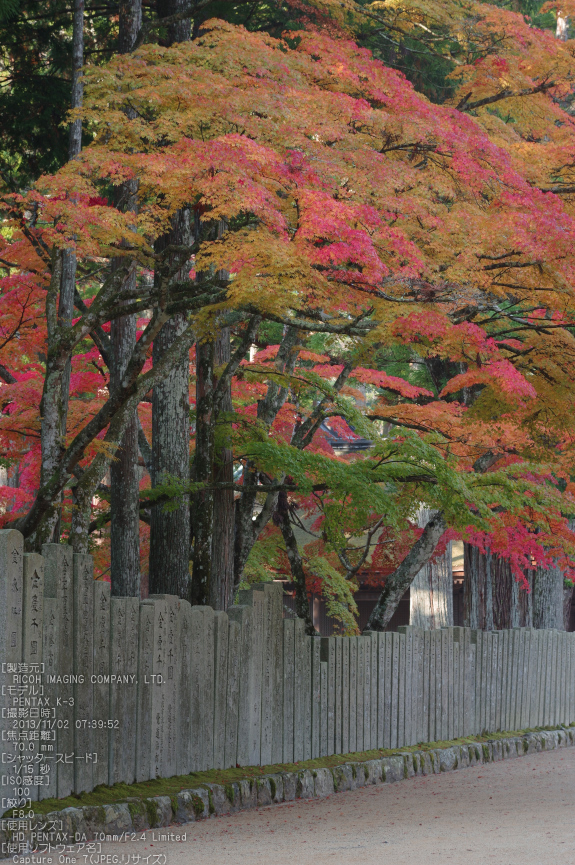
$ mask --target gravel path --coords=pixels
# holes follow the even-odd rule
[[[575,747],[484,766],[337,794],[323,800],[299,801],[184,826],[148,832],[144,842],[102,845],[103,853],[167,853],[167,865],[317,865],[324,862],[370,865],[428,865],[433,862],[472,865],[575,865]],[[165,843],[157,840],[157,834],[168,831],[186,832],[187,841]]]

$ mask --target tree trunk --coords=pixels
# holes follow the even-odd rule
[[[111,495],[110,501],[111,515],[111,595],[139,597],[140,593],[139,495],[138,441],[138,419],[135,411],[127,423],[122,439],[110,467]],[[110,373],[110,383],[111,393],[119,385],[136,341],[136,317],[132,315],[116,319],[112,324],[113,361]]]
[[[186,356],[160,384],[155,386],[152,399],[152,487],[156,486],[172,475],[185,483],[189,482],[189,360]],[[189,496],[185,495],[173,510],[156,507],[152,509],[150,538],[149,585],[151,594],[175,594],[189,601],[191,592],[189,568],[190,520]],[[158,362],[164,353],[184,329],[186,322],[184,314],[178,314],[165,324],[153,347],[153,363]],[[189,211],[183,209],[172,219],[173,231],[158,242],[157,247],[163,247],[171,243],[179,245],[190,243]],[[188,40],[190,35],[190,18],[168,25],[166,45]],[[166,17],[184,10],[188,5],[187,0],[157,0],[158,17]]]
[[[194,481],[212,485],[213,481],[214,459],[214,391],[215,387],[214,372],[214,341],[196,342],[196,445],[194,459]],[[213,597],[212,575],[213,569],[212,557],[214,524],[214,490],[206,488],[195,494],[193,523],[194,535],[194,547],[192,581],[192,604],[209,605]]]
[[[464,567],[465,571],[464,588],[465,626],[483,630],[497,630],[521,627],[532,627],[532,592],[523,588],[513,574],[509,562],[489,552],[485,554],[475,547],[465,543],[464,548]],[[530,571],[525,577],[531,585],[532,576]]]
[[[298,617],[304,620],[306,634],[314,637],[317,633],[311,616],[303,564],[290,520],[287,493],[282,489],[278,497],[277,517],[284,541],[295,588],[296,612]]]
[[[40,405],[41,427],[40,433],[41,451],[40,483],[41,487],[48,483],[58,468],[61,454],[64,449],[64,428],[63,383],[67,358],[55,349],[59,327],[57,303],[62,281],[63,252],[54,248],[52,255],[50,284],[46,296],[46,315],[48,347],[42,397]],[[61,490],[56,499],[50,503],[39,523],[27,537],[26,547],[29,552],[35,551],[40,552],[43,544],[53,540],[59,521]]]
[[[410,625],[427,630],[453,626],[453,592],[452,551],[450,542],[447,546],[445,553],[435,561],[430,561],[419,571],[410,587]],[[429,509],[421,507],[418,517],[418,524],[422,529],[428,523],[431,516]]]
[[[515,580],[518,595],[519,617],[520,627],[533,628],[533,572],[529,570],[525,575],[530,588],[529,592],[518,582]]]
[[[142,24],[142,0],[120,0],[119,5],[119,26],[118,53],[123,54],[129,53],[134,49],[134,45]]]
[[[83,82],[82,69],[84,62],[84,0],[74,0],[73,33],[72,60],[72,84],[71,105],[72,109],[81,107],[83,102]],[[72,159],[80,153],[82,148],[82,128],[81,119],[77,118],[72,122],[69,135],[69,158]]]
[[[114,596],[140,597],[139,492],[138,443],[139,425],[136,411],[128,422],[120,444],[110,468],[111,490],[110,506],[111,512],[111,591]],[[137,328],[137,315],[131,315],[115,319],[111,324],[112,364],[110,370],[110,391],[118,387],[136,344]],[[119,53],[131,53],[142,22],[142,9],[141,0],[121,0],[119,10]],[[137,180],[129,180],[120,187],[120,201],[123,210],[137,212]],[[136,274],[134,270],[126,281],[124,289],[129,293],[136,288]],[[119,266],[125,261],[122,257],[112,261],[112,266]]]
[[[169,46],[173,44],[188,41],[191,35],[191,21],[189,17],[171,23],[166,26],[166,38],[162,40],[162,44]],[[157,14],[159,18],[163,18],[175,15],[183,11],[190,5],[189,0],[157,0]]]
[[[225,610],[233,603],[234,589],[234,490],[230,489],[218,489],[214,490],[213,511],[214,526],[213,535],[212,564],[213,577],[210,604],[214,609]],[[228,446],[231,427],[229,421],[218,416],[215,420],[215,448],[213,477],[216,482],[233,482],[233,450]],[[223,328],[214,344],[214,362],[216,368],[228,363],[231,357],[230,334],[229,328]],[[231,387],[227,387],[221,406],[221,411],[225,413],[232,411]]]
[[[496,557],[492,557],[493,585],[493,608],[494,628],[498,630],[515,628],[521,626],[521,611],[519,599],[519,586],[511,570],[509,563]]]
[[[182,361],[175,365],[159,385],[154,386],[152,401],[152,486],[155,487],[167,481],[171,475],[186,484],[189,480],[189,360],[186,356]],[[149,573],[150,594],[174,594],[184,599],[190,599],[189,554],[189,496],[184,494],[174,508],[167,510],[160,506],[153,508],[151,518]],[[185,319],[183,315],[176,315],[164,326],[153,345],[153,362],[157,363],[185,328]]]
[[[533,604],[533,627],[540,629],[551,629],[564,630],[564,578],[563,571],[558,567],[554,566],[548,569],[538,567],[534,573]]]
[[[81,108],[83,101],[83,88],[82,69],[84,61],[84,0],[74,0],[72,58],[72,76],[71,109]],[[77,264],[76,254],[74,248],[62,250],[62,268],[58,310],[59,326],[70,327],[73,319]],[[61,435],[64,440],[66,433],[71,371],[71,357],[68,357],[64,368],[61,383],[62,392],[61,405]],[[71,123],[69,134],[69,160],[73,159],[80,154],[82,147],[82,120],[78,118]],[[52,541],[59,543],[61,530],[61,504],[54,513]]]
[[[498,563],[489,551],[485,554],[475,547],[464,543],[464,623],[466,627],[484,630],[494,630],[494,568],[498,568]]]
[[[571,610],[574,588],[574,584],[565,582],[564,586],[563,603],[563,615],[564,631],[570,631]]]
[[[430,519],[420,537],[415,543],[403,561],[393,573],[386,578],[384,587],[375,607],[370,616],[365,631],[383,631],[389,623],[402,597],[422,568],[426,566],[447,527],[440,511]]]
[[[241,581],[244,567],[251,551],[259,535],[273,514],[277,504],[277,493],[268,494],[262,510],[256,519],[253,520],[256,492],[243,492],[235,507],[234,564],[234,591]],[[290,389],[274,381],[269,381],[265,398],[258,400],[257,414],[258,420],[267,427],[270,427],[286,399]],[[276,371],[288,376],[293,372],[299,351],[297,347],[299,332],[295,327],[285,327],[281,343],[274,364]],[[258,475],[248,464],[245,470],[244,484],[248,487],[252,487],[257,483]]]

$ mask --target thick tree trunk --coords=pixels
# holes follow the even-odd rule
[[[430,561],[419,571],[410,587],[410,625],[427,630],[453,626],[453,590],[452,551],[450,542],[447,546],[445,553],[434,561]],[[418,517],[418,524],[422,528],[428,523],[432,513],[426,508],[421,508]]]
[[[216,489],[214,493],[213,515],[214,523],[212,558],[212,568],[213,574],[210,604],[214,609],[225,610],[233,603],[234,583],[234,491],[230,489]],[[224,418],[217,416],[215,430],[214,481],[233,483],[233,450],[228,446],[231,424]],[[228,363],[231,357],[230,334],[229,328],[223,328],[214,344],[214,361],[216,369]],[[221,410],[224,414],[232,411],[231,386],[228,386],[222,400]]]
[[[82,69],[84,61],[84,0],[74,0],[72,59],[72,78],[71,109],[81,108],[83,101],[83,88]],[[59,326],[71,327],[74,309],[74,295],[76,283],[77,260],[75,250],[71,248],[62,250],[62,265],[58,312]],[[61,381],[62,394],[61,403],[61,434],[64,441],[66,434],[71,368],[71,356],[65,364]],[[80,154],[82,146],[82,128],[81,119],[77,118],[71,124],[69,134],[69,160],[73,159]],[[53,542],[59,543],[61,528],[61,506],[54,512],[52,535]]]
[[[537,568],[534,573],[533,602],[533,627],[540,629],[551,629],[564,630],[564,578],[563,571],[558,567],[547,568]]]
[[[129,53],[134,49],[135,42],[142,25],[142,0],[120,0],[119,5],[119,26],[118,53],[124,54]]]
[[[111,595],[139,597],[140,593],[139,495],[138,440],[138,420],[135,411],[128,422],[115,457],[110,466],[111,494],[110,502],[111,514]],[[136,341],[136,316],[127,316],[115,320],[112,324],[112,337],[114,356],[110,377],[111,392],[119,385]]]
[[[110,468],[111,490],[110,506],[111,512],[111,595],[139,597],[140,593],[139,491],[138,444],[139,425],[136,411],[128,422],[119,447]],[[137,315],[129,315],[114,320],[111,327],[112,363],[110,370],[110,387],[112,392],[119,385],[136,344],[137,328]],[[121,0],[119,10],[119,53],[131,53],[142,22],[142,9],[141,0]],[[129,180],[120,189],[120,206],[126,211],[137,212],[137,180]],[[136,288],[136,274],[133,270],[123,289],[129,293]],[[119,258],[112,262],[112,266],[122,264],[125,259]]]
[[[386,578],[383,590],[365,628],[368,631],[383,631],[389,623],[402,597],[420,571],[429,561],[439,541],[447,528],[441,513],[436,513],[429,521],[425,527],[423,533],[413,546],[406,557],[396,570]]]
[[[483,554],[477,548],[465,543],[464,550],[464,623],[466,627],[484,630],[494,630],[493,570],[494,564],[491,553]]]
[[[190,18],[186,18],[170,23],[166,28],[166,37],[162,42],[167,46],[189,40],[191,35],[191,22]],[[157,0],[157,14],[159,18],[169,17],[177,14],[183,11],[190,5],[189,0]]]
[[[530,588],[528,592],[519,582],[515,581],[517,587],[518,595],[519,615],[520,627],[533,628],[533,571],[528,570],[525,575]]]
[[[152,486],[155,487],[167,481],[171,475],[186,484],[189,480],[189,361],[186,357],[172,368],[162,381],[154,387],[152,401]],[[151,594],[174,594],[189,601],[190,595],[189,554],[189,495],[183,495],[174,508],[166,511],[161,505],[152,509],[150,538],[149,583]],[[157,363],[186,327],[184,315],[179,315],[172,318],[164,327],[154,342],[153,351],[153,363]]]
[[[310,612],[310,608],[306,585],[305,573],[300,553],[290,520],[287,496],[286,491],[280,491],[278,498],[277,517],[284,541],[293,581],[295,586],[296,613],[298,617],[304,620],[306,634],[314,637],[317,633]]]
[[[464,589],[464,622],[465,626],[483,630],[497,630],[521,627],[532,627],[532,592],[525,589],[517,580],[513,574],[509,562],[490,553],[483,553],[475,547],[465,543],[464,548],[464,566],[465,570]],[[530,584],[533,576],[529,571],[526,576]]]
[[[196,343],[196,445],[194,459],[194,480],[211,485],[213,481],[214,459],[214,390],[215,386],[214,373],[214,341]],[[214,490],[207,488],[195,494],[193,522],[194,534],[194,547],[192,581],[192,604],[209,605],[213,599],[214,590],[212,584],[212,557],[214,526]]]
[[[71,105],[72,109],[81,107],[83,102],[83,81],[82,70],[84,63],[84,0],[74,0],[73,35],[72,58],[72,84]],[[69,158],[72,159],[80,153],[82,148],[82,128],[81,119],[77,118],[72,122],[69,135]]]
[[[41,487],[48,484],[59,467],[60,458],[64,448],[64,424],[63,385],[67,360],[56,348],[59,327],[58,314],[58,298],[61,287],[63,263],[63,252],[54,248],[52,255],[51,272],[51,280],[46,296],[46,314],[48,347],[42,397],[40,406],[41,424],[40,438],[41,442],[41,454],[40,483]],[[53,540],[59,521],[61,490],[45,510],[39,523],[27,537],[27,550],[40,552],[43,544]]]
[[[520,588],[511,570],[509,563],[494,556],[491,560],[493,577],[493,620],[494,628],[498,630],[515,628],[521,626]]]
[[[574,585],[571,583],[564,583],[563,606],[563,615],[564,631],[570,631],[571,611],[574,588]]]
[[[185,357],[160,384],[154,387],[152,402],[152,487],[162,483],[170,474],[186,484],[189,480],[189,360]],[[152,509],[150,540],[149,579],[150,594],[162,593],[174,594],[189,600],[191,592],[189,569],[190,519],[189,496],[185,495],[172,511],[157,507]],[[157,362],[185,327],[185,315],[179,314],[166,323],[153,347],[153,363]],[[180,245],[189,243],[190,235],[189,212],[183,209],[172,219],[173,230],[157,244],[159,248],[171,243]],[[168,25],[166,45],[188,40],[190,35],[190,19],[184,19]],[[158,0],[157,7],[158,17],[166,17],[184,10],[188,5],[187,0]]]

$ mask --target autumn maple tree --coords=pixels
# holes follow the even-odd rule
[[[518,578],[532,565],[558,563],[568,575],[575,548],[567,517],[572,513],[573,438],[568,416],[573,397],[573,246],[575,223],[571,209],[571,55],[568,48],[512,12],[472,3],[466,9],[480,18],[472,35],[463,15],[436,17],[425,5],[373,4],[369,7],[314,7],[316,20],[279,38],[220,20],[203,21],[192,41],[167,46],[150,43],[84,71],[84,104],[76,113],[93,139],[74,159],[27,191],[3,195],[2,303],[2,413],[0,429],[4,460],[20,472],[20,485],[2,488],[5,523],[20,528],[32,549],[62,533],[79,549],[93,548],[106,570],[107,474],[135,411],[142,475],[139,506],[145,554],[151,513],[190,502],[190,579],[168,587],[197,602],[226,608],[241,581],[289,572],[297,582],[299,611],[305,613],[307,586],[325,593],[335,618],[353,629],[353,592],[362,569],[378,570],[386,579],[369,627],[383,629],[411,580],[444,538],[456,536],[507,559]],[[150,395],[182,364],[190,365],[190,480],[167,476],[149,488]],[[404,77],[350,37],[369,39],[392,9],[398,38],[412,41],[418,24],[442,29],[441,62],[449,64],[450,97],[441,105],[433,104]],[[132,315],[138,334],[122,372],[110,387],[111,324]],[[58,311],[65,251],[72,248],[77,261],[74,320],[64,325]],[[329,426],[344,438],[370,441],[367,450],[340,456],[329,445]],[[178,314],[182,323],[167,350],[151,358],[163,327]],[[420,531],[413,517],[422,503],[433,515]],[[134,207],[118,206],[118,190],[133,189]],[[302,548],[293,531],[298,519],[311,540]],[[68,400],[65,368],[72,361]],[[186,227],[174,236],[174,219]]]

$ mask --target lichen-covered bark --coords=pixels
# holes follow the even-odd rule
[[[428,562],[447,527],[441,513],[434,514],[425,527],[421,536],[415,543],[403,561],[394,572],[387,577],[381,594],[364,630],[370,631],[383,631],[391,619],[402,597],[418,573]]]
[[[453,584],[451,543],[448,544],[445,552],[434,561],[430,561],[419,571],[410,587],[410,625],[426,630],[453,626]],[[430,519],[431,513],[428,508],[421,507],[418,516],[418,524],[422,529]]]
[[[67,356],[58,350],[58,299],[61,286],[63,263],[63,256],[61,251],[54,249],[52,256],[52,269],[51,278],[46,297],[47,340],[48,344],[43,390],[40,407],[41,425],[41,456],[40,483],[41,487],[49,484],[59,466],[61,455],[64,448],[64,422],[63,385],[67,360]],[[52,541],[59,518],[59,499],[62,489],[59,489],[56,496],[45,506],[38,522],[27,535],[27,550],[32,551],[41,551],[42,544]]]
[[[225,415],[232,410],[231,381],[254,338],[260,320],[259,316],[253,316],[242,333],[238,335],[239,340],[232,353],[229,328],[223,327],[213,340],[196,343],[196,445],[194,457],[194,481],[205,483],[206,487],[194,495],[193,533],[194,537],[192,589],[192,603],[208,604],[215,609],[227,609],[235,593],[233,577],[233,547],[235,510],[233,488],[233,453],[229,446],[230,422]]]
[[[494,630],[494,581],[493,574],[494,568],[498,567],[496,558],[489,552],[484,554],[477,548],[468,544],[464,544],[464,623],[466,627],[484,630]],[[511,609],[510,605],[504,603],[503,598],[498,596],[498,603],[507,609]],[[514,591],[511,585],[509,591]],[[504,574],[504,569],[499,570]]]
[[[154,387],[152,401],[152,487],[167,481],[171,475],[186,484],[189,480],[189,359],[185,357],[171,368],[169,373]],[[160,507],[152,508],[150,536],[149,589],[151,594],[174,594],[188,600],[190,595],[189,558],[189,498],[185,494],[170,511]],[[186,327],[185,316],[176,315],[168,321],[154,342],[153,361],[156,365]]]
[[[234,492],[232,488],[219,488],[214,489],[213,510],[214,527],[213,532],[212,566],[214,578],[211,583],[210,606],[218,610],[226,610],[233,601],[234,505]],[[227,384],[221,399],[221,410],[216,418],[214,432],[215,440],[213,478],[215,483],[233,483],[233,450],[228,446],[231,425],[225,418],[225,414],[232,411],[231,385]],[[224,365],[228,364],[231,358],[230,330],[224,327],[214,343],[214,362],[216,371]]]
[[[84,0],[74,0],[72,59],[72,84],[71,105],[72,109],[82,107],[83,97],[83,85],[82,70],[84,63]],[[69,141],[69,159],[73,158],[80,153],[82,146],[82,128],[81,119],[77,118],[71,125]]]
[[[521,626],[521,612],[519,598],[519,586],[511,570],[509,563],[495,556],[491,558],[491,568],[493,575],[493,625],[496,630],[515,628]]]
[[[533,627],[537,629],[551,629],[564,630],[564,573],[557,565],[547,568],[538,567],[534,572],[533,589]]]
[[[111,588],[113,596],[125,596],[138,597],[140,593],[139,495],[138,440],[138,422],[137,413],[133,412],[128,420],[120,443],[110,467],[111,557]],[[112,323],[113,363],[110,372],[110,386],[112,391],[119,385],[136,341],[136,317],[132,315],[119,318]]]
[[[564,585],[563,602],[563,615],[564,631],[570,631],[571,610],[574,588],[573,583],[567,583]]]
[[[127,421],[124,433],[110,467],[110,503],[111,519],[110,528],[111,566],[110,571],[112,596],[140,596],[139,484],[138,451],[139,424],[136,410]],[[114,319],[111,326],[112,362],[110,368],[110,391],[119,386],[136,344],[137,330],[137,315],[133,314]],[[142,22],[142,9],[141,0],[121,0],[119,10],[119,30],[118,53],[131,53]],[[137,213],[137,182],[134,178],[121,185],[119,193],[120,206],[123,210]],[[136,286],[136,273],[132,271],[123,288],[128,295],[134,293]],[[121,265],[124,259],[120,258],[113,261],[113,266]]]
[[[212,487],[214,462],[214,390],[215,386],[214,373],[214,341],[196,342],[196,444],[194,456],[194,480],[209,485],[194,495],[194,512],[193,517],[194,545],[192,581],[192,604],[209,604],[213,594],[212,583],[212,555],[214,524],[214,492]]]
[[[76,286],[77,259],[73,247],[61,251],[61,272],[58,305],[58,323],[60,327],[71,327],[74,310],[74,297]],[[84,0],[74,0],[72,52],[72,80],[71,109],[82,107],[83,91],[82,69],[84,61]],[[61,382],[60,420],[62,440],[65,440],[67,422],[71,369],[71,353],[65,360]],[[81,118],[72,121],[69,133],[69,160],[73,159],[80,154],[82,146],[82,129]],[[60,539],[61,506],[59,501],[50,520],[52,540],[57,543]]]
[[[190,429],[189,406],[189,357],[184,357],[161,382],[154,387],[152,402],[152,487],[159,485],[171,475],[186,484],[189,480],[189,451]],[[190,599],[191,585],[189,570],[190,511],[188,496],[182,496],[175,508],[168,510],[158,507],[152,509],[150,536],[149,581],[150,593],[175,594],[184,599]],[[182,312],[168,321],[153,345],[153,364],[157,363],[186,327],[186,316]],[[172,231],[156,244],[157,251],[171,244],[188,245],[191,239],[190,216],[188,209],[182,209],[172,219]],[[166,28],[166,45],[189,40],[190,34],[190,18],[170,23]],[[157,6],[158,18],[168,17],[185,9],[188,5],[186,0],[158,0]],[[183,269],[175,276],[176,280],[186,275]]]
[[[166,37],[161,43],[168,46],[189,40],[191,33],[191,19],[188,17],[178,20],[172,21],[165,27]],[[192,7],[189,0],[157,0],[157,10],[158,18],[170,18]]]
[[[119,16],[118,53],[124,54],[130,53],[133,49],[142,24],[142,4],[141,0],[120,0],[119,5]]]

